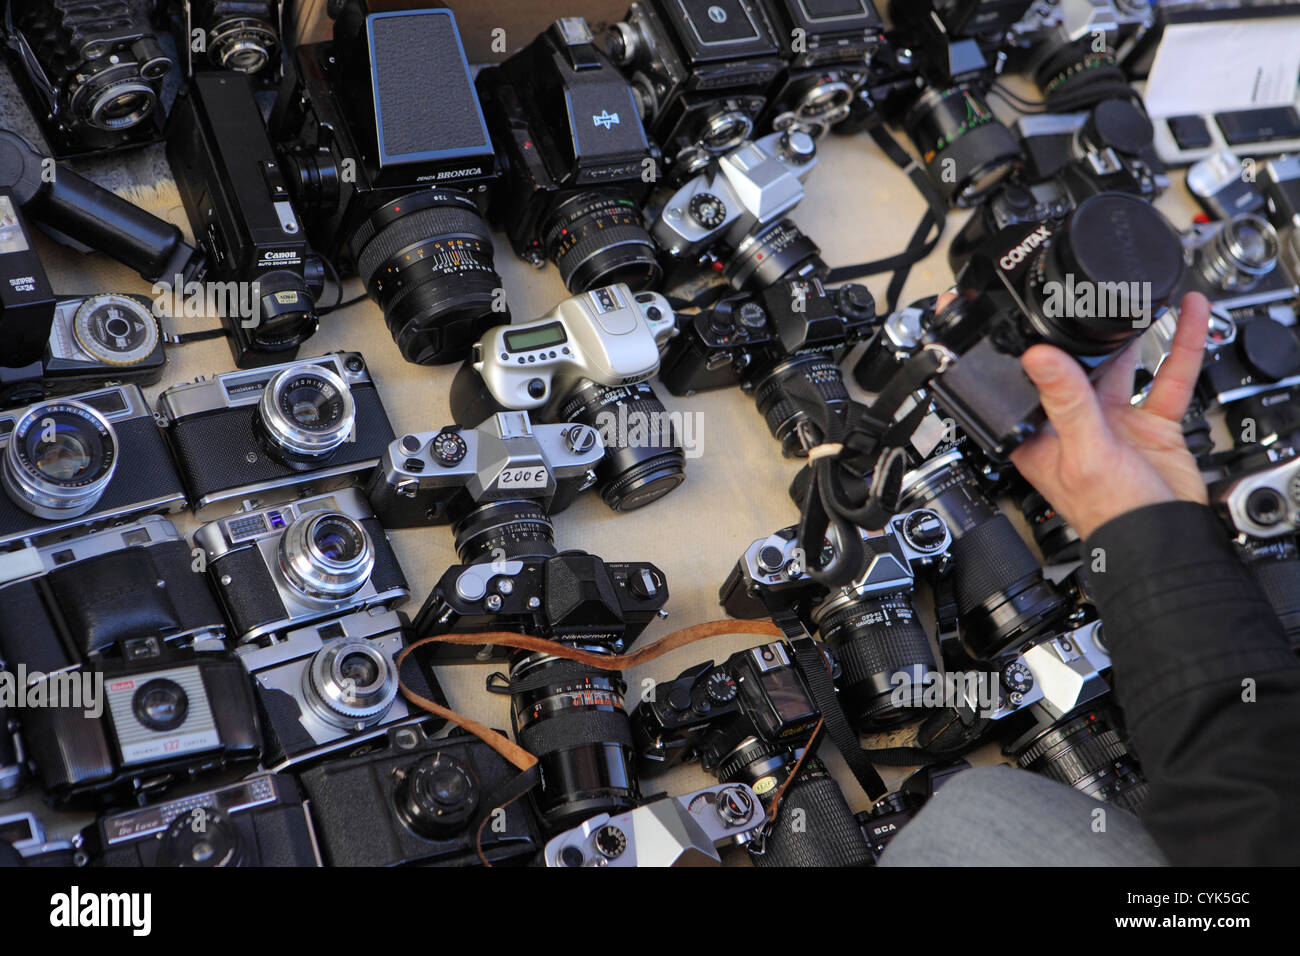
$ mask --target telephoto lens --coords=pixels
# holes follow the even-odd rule
[[[1025,746],[1017,747],[1013,754],[1019,767],[1059,781],[1094,798],[1135,813],[1140,812],[1148,791],[1148,785],[1120,730],[1115,714],[1105,707],[1087,706],[1058,719]]]
[[[925,90],[904,117],[905,130],[920,153],[931,180],[946,200],[960,208],[969,208],[981,203],[1023,160],[1022,149],[1015,136],[995,115],[987,103],[975,90],[963,87]]]

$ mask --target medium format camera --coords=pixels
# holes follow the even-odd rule
[[[480,863],[479,850],[490,864],[528,863],[541,848],[541,838],[527,801],[518,800],[501,807],[494,823],[477,830],[477,820],[498,809],[486,806],[486,801],[515,777],[517,770],[478,737],[459,733],[439,738],[427,737],[419,727],[398,727],[389,731],[389,745],[385,750],[330,761],[302,773],[301,781],[310,805],[325,862],[333,866],[466,866]]]
[[[22,731],[37,778],[49,798],[57,803],[88,802],[116,793],[152,792],[188,776],[246,761],[255,761],[261,754],[261,739],[251,683],[242,665],[220,652],[195,652],[168,647],[158,637],[132,638],[123,643],[121,660],[97,664],[92,672],[103,677],[103,709],[98,717],[79,707],[28,708],[21,717]]]
[[[881,535],[860,534],[865,554],[862,569],[850,585],[830,591],[807,576],[807,557],[799,546],[795,526],[752,542],[726,580],[720,594],[723,607],[732,617],[787,619],[792,613],[830,647],[841,670],[838,686],[845,711],[859,732],[876,732],[918,719],[924,676],[936,666],[928,635],[920,623],[910,597],[918,572],[924,569],[945,570],[952,536],[937,512],[921,509],[894,516]],[[822,566],[830,564],[839,542],[825,542]]]
[[[451,425],[437,432],[404,435],[389,445],[366,490],[371,503],[386,528],[452,524],[457,550],[463,561],[474,561],[502,544],[497,535],[516,542],[525,529],[544,529],[545,542],[551,541],[551,524],[547,515],[567,508],[580,492],[594,483],[594,469],[605,453],[597,432],[585,425],[532,425],[526,412],[501,412],[473,430]]]
[[[126,524],[6,554],[0,594],[0,657],[11,666],[21,663],[30,671],[53,673],[116,652],[125,639],[154,636],[173,646],[221,647],[227,629],[215,596],[194,569],[190,545],[167,518],[147,516]]]
[[[384,313],[388,327],[405,359],[421,365],[463,360],[471,342],[491,326],[509,321],[494,263],[491,233],[480,215],[481,193],[499,170],[454,19],[449,9],[422,9],[369,14],[364,0],[341,0],[332,43],[305,45],[296,50],[296,81],[287,79],[270,120],[271,135],[282,151],[287,178],[313,247],[343,271],[356,273]]]
[[[606,36],[606,50],[630,78],[638,106],[652,139],[660,145],[675,175],[690,175],[714,157],[735,148],[749,138],[767,102],[767,91],[787,65],[761,6],[750,0],[634,0],[623,20],[612,25]]]
[[[335,352],[314,358],[244,371],[230,372],[168,387],[158,398],[158,409],[184,479],[189,499],[200,520],[212,513],[212,506],[303,485],[322,492],[361,480],[377,465],[395,434],[362,356],[354,352]]]
[[[643,226],[640,206],[659,175],[660,152],[645,136],[631,88],[610,60],[595,45],[585,19],[561,18],[532,42],[501,64],[481,71],[476,82],[494,138],[504,152],[505,174],[492,200],[492,217],[509,236],[516,254],[540,267],[546,257],[555,263],[568,290],[575,293],[620,282],[638,291],[656,286],[661,275],[656,248]]]
[[[616,511],[634,510],[658,499],[684,481],[685,454],[669,415],[647,380],[658,370],[661,344],[676,332],[676,318],[666,299],[656,293],[635,293],[621,284],[593,290],[567,299],[548,315],[531,323],[494,328],[472,349],[470,362],[454,378],[450,401],[455,420],[473,426],[498,409],[528,409],[541,421],[578,423],[597,429],[603,440],[606,456],[597,469],[597,485],[605,502]]]
[[[16,78],[56,157],[65,157],[99,151],[139,146],[160,140],[163,116],[162,81],[175,64],[161,47],[149,23],[147,0],[12,0],[5,8],[5,31]]]
[[[232,784],[141,807],[104,815],[83,833],[83,842],[92,866],[107,867],[309,867],[321,865],[319,849],[300,789],[291,776],[259,774]]]
[[[259,80],[270,78],[279,62],[284,10],[283,0],[161,0],[160,16],[169,22],[186,63],[186,74],[192,76],[202,69],[215,69],[257,76]]]
[[[316,622],[354,612],[388,610],[406,601],[410,590],[383,529],[359,489],[343,488],[337,491],[255,511],[245,511],[205,524],[194,533],[195,543],[204,550],[206,565],[232,626],[231,636],[238,644],[276,635]]]
[[[802,753],[800,776],[786,787],[779,816],[766,838],[748,844],[754,864],[761,867],[804,866],[862,866],[870,861],[868,848],[839,787],[816,755],[803,752],[821,717],[805,681],[792,661],[795,652],[789,644],[779,641],[736,653],[719,666],[709,661],[688,669],[672,682],[660,682],[652,699],[641,701],[631,717],[641,773],[651,775],[695,757],[722,783],[742,783],[752,788],[766,808],[786,784]]]
[[[240,290],[247,287],[251,292],[226,296],[220,314],[237,367],[244,368],[294,359],[299,346],[317,330],[317,302],[324,287],[324,265],[307,244],[304,229],[291,201],[282,169],[263,128],[261,115],[249,78],[218,71],[196,75],[173,108],[168,127],[167,156],[193,231],[206,253],[208,289]],[[180,277],[167,277],[167,282],[180,283]]]
[[[693,316],[684,316],[680,334],[666,345],[659,377],[671,394],[681,395],[738,384],[753,396],[774,437],[781,443],[784,456],[803,456],[823,439],[816,426],[789,397],[788,387],[800,377],[819,391],[828,407],[842,413],[850,402],[838,363],[853,345],[867,337],[876,324],[875,301],[865,286],[850,284],[827,290],[816,278],[781,281],[757,294],[729,298]]]
[[[814,141],[805,132],[792,128],[736,147],[671,194],[652,226],[651,233],[667,255],[678,259],[722,262],[721,274],[736,290],[761,290],[785,278],[823,276],[828,269],[819,257],[820,250],[786,215],[803,197],[803,182],[816,164]]]
[[[0,549],[77,527],[120,520],[148,513],[176,512],[186,507],[182,485],[160,431],[138,386],[128,385],[75,394],[0,413],[0,477],[6,495],[0,499]]]
[[[707,866],[721,864],[718,847],[745,843],[765,819],[758,796],[745,784],[724,784],[704,788],[682,796],[662,798],[616,816],[602,813],[547,841],[542,859],[547,867],[646,867]]]

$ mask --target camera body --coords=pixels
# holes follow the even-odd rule
[[[1280,301],[1264,305],[1227,310],[1218,309],[1212,312],[1205,359],[1197,387],[1197,395],[1207,406],[1222,405],[1229,409],[1229,418],[1233,417],[1233,409],[1244,401],[1267,404],[1286,402],[1290,389],[1300,384],[1300,335],[1297,335],[1295,310],[1290,303]]]
[[[1300,528],[1300,458],[1289,456],[1259,468],[1253,468],[1244,473],[1231,475],[1212,483],[1209,488],[1210,502],[1239,533],[1258,539],[1268,539],[1295,534]]]
[[[332,866],[386,866],[407,865],[462,866],[478,864],[475,833],[470,825],[486,810],[481,804],[513,779],[518,772],[488,745],[472,735],[459,733],[439,738],[427,737],[418,727],[401,727],[389,731],[389,746],[384,750],[330,761],[305,771],[300,778],[309,800],[324,859]],[[526,863],[541,849],[541,838],[527,801],[517,800],[500,809],[503,827],[487,826],[482,829],[482,853],[491,864]]]
[[[267,774],[252,776],[245,780],[134,809],[106,814],[83,832],[83,844],[93,867],[192,867],[321,866],[320,855],[303,795],[291,776]]]
[[[932,796],[958,772],[970,769],[970,764],[962,758],[950,761],[926,766],[915,771],[906,778],[897,790],[878,799],[870,809],[855,815],[873,857],[873,862],[878,863],[888,844],[903,826],[908,823]]]
[[[206,253],[207,283],[226,283],[226,289],[248,286],[252,292],[227,297],[220,311],[236,366],[242,368],[293,360],[301,343],[317,330],[316,302],[324,287],[324,266],[306,242],[305,231],[293,205],[284,174],[263,127],[261,111],[255,99],[251,80],[243,75],[220,71],[199,73],[191,79],[187,93],[174,104],[168,127],[167,155],[192,229]],[[168,282],[183,285],[181,277],[166,277]]]
[[[230,621],[232,639],[239,644],[285,633],[315,622],[356,612],[388,610],[406,601],[410,590],[383,528],[360,491],[351,487],[258,510],[243,511],[202,525],[194,534],[195,543],[204,550],[207,568]]]
[[[280,63],[281,39],[284,34],[284,0],[161,0],[160,18],[168,22],[177,38],[177,46],[183,57],[186,75],[191,77],[204,70],[222,70],[256,77],[259,82],[268,82],[276,77]],[[196,38],[202,38],[201,47],[194,49]]]
[[[1241,213],[1221,222],[1193,223],[1183,237],[1189,268],[1187,272],[1187,291],[1200,291],[1218,308],[1230,311],[1290,302],[1300,295],[1300,285],[1281,258],[1281,238],[1267,219],[1254,213]]]
[[[25,867],[40,866],[71,867],[86,865],[88,859],[86,854],[73,840],[59,839],[48,839],[44,828],[36,815],[30,811],[0,816],[0,845],[8,844],[21,860],[20,865]]]
[[[159,395],[158,408],[197,517],[201,520],[215,512],[216,506],[285,489],[308,486],[319,492],[362,480],[378,464],[395,433],[361,354],[353,352],[335,352],[317,357],[242,371],[234,371],[171,386]]]

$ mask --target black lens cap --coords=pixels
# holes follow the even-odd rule
[[[1300,344],[1292,330],[1278,322],[1263,316],[1243,323],[1238,334],[1238,342],[1242,355],[1248,366],[1270,381],[1277,381],[1300,372]]]
[[[1062,230],[1062,260],[1059,265],[1063,273],[1075,272],[1075,282],[1112,283],[1149,283],[1150,303],[1155,308],[1166,302],[1180,281],[1184,263],[1182,243],[1177,232],[1165,217],[1144,200],[1134,195],[1106,192],[1083,199]]]
[[[1110,147],[1121,153],[1135,155],[1153,142],[1154,125],[1141,108],[1128,99],[1115,98],[1103,101],[1095,106],[1086,121],[1085,136],[1097,148]]]

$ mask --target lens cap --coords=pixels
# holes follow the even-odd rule
[[[1152,143],[1154,134],[1153,124],[1140,107],[1127,99],[1114,98],[1101,102],[1091,111],[1085,126],[1085,134],[1089,142],[1098,148],[1111,147],[1120,153],[1134,155]]]
[[[1141,198],[1128,194],[1108,192],[1089,197],[1080,204],[1062,231],[1063,272],[1075,272],[1075,283],[1144,283],[1148,285],[1151,307],[1157,307],[1166,302],[1178,284],[1184,264],[1182,244],[1177,232],[1165,217]]]
[[[1268,380],[1275,382],[1295,374],[1300,367],[1300,343],[1291,329],[1269,318],[1262,317],[1242,324],[1238,344],[1247,365]]]

